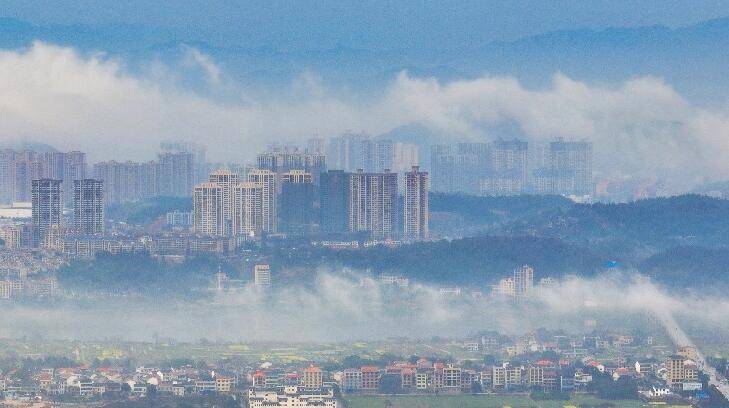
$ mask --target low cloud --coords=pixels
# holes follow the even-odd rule
[[[226,80],[225,73],[210,57],[193,48],[187,48],[185,62],[200,67],[209,87],[218,88],[210,92],[131,73],[123,61],[101,54],[81,54],[73,49],[36,42],[28,49],[0,51],[0,139],[28,139],[50,143],[62,149],[81,149],[89,151],[94,159],[140,159],[152,157],[161,139],[179,139],[207,143],[212,157],[224,160],[249,160],[271,140],[301,141],[316,133],[326,137],[352,128],[376,134],[411,124],[421,124],[448,139],[490,140],[499,136],[498,125],[513,122],[526,139],[547,141],[557,136],[594,141],[595,169],[602,176],[664,177],[670,191],[679,191],[702,181],[729,178],[729,167],[724,159],[729,153],[729,110],[694,106],[661,79],[650,77],[634,78],[618,84],[587,84],[556,73],[550,86],[530,90],[513,77],[488,77],[447,82],[400,73],[383,89],[373,89],[367,96],[331,87],[302,67],[302,76],[287,90],[254,91]],[[174,65],[164,68],[174,73]]]
[[[650,331],[681,324],[702,339],[720,338],[729,331],[725,317],[729,311],[729,302],[726,298],[688,295],[672,295],[639,275],[605,275],[592,279],[568,277],[553,288],[539,291],[538,296],[527,301],[517,302],[485,293],[480,297],[464,289],[460,296],[441,294],[439,288],[415,283],[406,288],[396,288],[362,274],[332,270],[319,272],[308,285],[291,285],[277,290],[261,291],[249,286],[235,292],[217,293],[212,301],[187,302],[117,299],[112,298],[99,302],[69,302],[51,307],[14,305],[6,308],[0,337],[33,337],[54,338],[150,340],[156,335],[190,341],[206,338],[210,340],[316,342],[371,340],[400,336],[426,339],[432,337],[461,338],[483,331],[496,331],[506,334],[523,334],[541,327],[580,334],[596,329],[608,332],[645,331],[650,321],[654,323]],[[686,339],[676,338],[677,342],[687,344]]]

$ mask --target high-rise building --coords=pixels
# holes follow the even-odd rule
[[[591,143],[583,141],[576,142],[559,139],[557,141],[550,143],[550,155],[551,167],[559,178],[555,183],[555,193],[569,195],[592,195],[594,188],[592,180],[592,147]]]
[[[417,145],[409,143],[401,143],[399,142],[394,144],[393,149],[393,156],[392,167],[389,168],[394,172],[399,173],[406,172],[412,168],[412,166],[420,166],[419,150]]]
[[[32,200],[32,181],[37,179],[46,178],[43,163],[40,157],[36,152],[28,151],[16,152],[13,165],[14,189],[14,194],[13,201],[20,202],[27,202]]]
[[[193,154],[185,151],[179,152],[164,152],[159,154],[158,159],[158,192],[160,196],[181,197],[188,197],[193,188],[195,180],[195,171],[194,158]]]
[[[79,180],[74,180],[73,185],[74,232],[81,235],[94,235],[104,233],[104,212],[103,189],[103,181],[92,179],[81,179]]]
[[[348,228],[349,232],[369,232],[374,239],[388,239],[393,238],[397,225],[397,174],[386,171],[382,173],[366,173],[360,170],[349,176],[349,224]]]
[[[268,233],[275,233],[277,230],[277,220],[276,211],[277,207],[276,198],[276,175],[272,170],[257,169],[250,172],[248,176],[248,181],[252,183],[257,183],[262,190],[261,209],[261,231]]]
[[[348,132],[344,134],[330,139],[327,150],[327,155],[329,162],[329,168],[349,171],[353,171],[359,168],[366,169],[369,167],[366,163],[370,154],[368,146],[370,142],[369,136],[364,133],[357,133]]]
[[[302,170],[292,170],[283,174],[282,180],[281,193],[278,199],[278,204],[279,230],[290,235],[295,235],[297,236],[306,235],[312,232],[314,217],[314,186],[311,174],[307,173]]]
[[[528,265],[525,265],[521,267],[514,270],[514,291],[516,297],[526,297],[530,296],[533,292],[534,282],[534,271],[532,267]]]
[[[592,179],[592,147],[591,143],[583,141],[578,142],[566,141],[560,138],[553,142],[549,143],[547,155],[544,165],[533,170],[532,175],[532,190],[539,194],[552,194],[586,196],[591,196],[594,192],[594,185]]]
[[[322,154],[325,153],[324,139],[319,137],[313,137],[308,139],[306,145],[306,151],[310,153],[318,153]]]
[[[257,237],[261,234],[262,228],[262,208],[263,188],[259,183],[246,182],[233,185],[232,196],[232,231],[234,235]]]
[[[506,140],[500,139],[493,143],[492,151],[491,170],[489,174],[482,178],[480,188],[482,194],[489,195],[518,195],[524,193],[527,187],[528,144],[524,141],[516,140]]]
[[[193,194],[194,231],[198,234],[212,236],[220,236],[224,235],[224,210],[223,187],[215,183],[202,183],[195,186]]]
[[[327,152],[329,163],[329,168],[344,170],[350,172],[362,169],[366,172],[382,172],[386,169],[397,169],[400,163],[396,159],[403,159],[403,156],[397,157],[398,152],[403,155],[410,153],[401,143],[396,143],[389,139],[371,139],[368,134],[348,132],[340,136],[330,139]],[[411,156],[404,159],[412,160]]]
[[[95,179],[102,181],[104,184],[105,193],[104,195],[105,205],[135,200],[140,198],[138,193],[139,189],[138,170],[139,164],[134,162],[124,162],[108,161],[94,164],[93,172]]]
[[[266,152],[262,153],[257,156],[257,164],[259,169],[269,170],[273,172],[277,175],[277,183],[280,184],[283,174],[292,170],[301,170],[307,173],[311,174],[314,184],[318,186],[320,174],[326,171],[327,164],[325,155],[320,152],[306,150],[302,152],[297,148],[288,149],[288,147],[283,149],[277,148],[271,148]]]
[[[209,169],[206,156],[206,146],[197,143],[177,141],[165,141],[160,144],[160,150],[164,153],[189,153],[193,155],[194,179],[194,183],[204,182],[208,177]]]
[[[405,182],[403,236],[405,240],[413,241],[427,239],[429,235],[429,184],[428,173],[419,171],[419,166],[413,166],[412,171],[405,173]]]
[[[322,174],[320,184],[320,224],[322,232],[329,233],[347,233],[349,224],[349,180],[350,174],[342,170],[331,170]]]
[[[459,143],[455,145],[431,145],[431,175],[433,191],[444,192],[460,192],[472,194],[479,194],[481,190],[481,180],[489,175],[491,164],[490,149],[488,143]]]
[[[9,203],[14,201],[26,202],[31,201],[32,180],[45,179],[54,179],[62,181],[61,189],[65,192],[62,202],[68,204],[72,203],[73,180],[85,177],[86,171],[85,153],[76,151],[67,153],[52,151],[39,152],[30,150],[17,151],[10,149],[0,151],[0,203]]]
[[[65,196],[64,195],[65,202],[69,204],[73,203],[74,185],[74,181],[84,179],[86,178],[87,169],[86,156],[84,152],[76,151],[72,151],[64,154],[63,163],[62,178],[63,182],[62,186]]]
[[[0,150],[0,204],[9,204],[14,200],[15,190],[15,151],[8,149]]]
[[[33,241],[34,245],[39,245],[45,243],[51,232],[62,227],[62,197],[61,180],[53,179],[39,179],[32,181],[32,211]]]
[[[239,183],[239,176],[236,174],[226,169],[218,169],[209,175],[209,182],[220,185],[223,189],[223,217],[224,221],[223,230],[223,235],[231,235],[233,228],[232,223],[232,218],[233,204],[232,199],[233,187]]]
[[[373,154],[372,163],[369,171],[376,172],[382,172],[386,169],[393,169],[395,149],[393,141],[388,139],[381,140],[371,141]]]

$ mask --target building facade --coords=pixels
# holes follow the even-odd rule
[[[350,233],[367,232],[375,239],[392,239],[397,227],[397,204],[398,200],[397,187],[397,174],[386,171],[382,173],[365,173],[361,170],[349,176],[349,205],[348,212],[349,220],[348,229]]]
[[[50,234],[62,227],[62,190],[61,188],[62,180],[54,179],[39,179],[32,181],[32,218],[34,245],[39,245],[48,241]]]
[[[429,180],[428,173],[419,171],[419,166],[413,166],[412,171],[405,173],[405,181],[403,235],[404,240],[415,241],[429,238]]]
[[[103,181],[92,179],[82,179],[73,181],[73,189],[74,233],[82,235],[94,235],[101,234],[105,231],[104,218]]]

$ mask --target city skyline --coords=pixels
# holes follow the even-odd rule
[[[7,0],[0,12],[0,406],[25,408],[86,407],[484,408],[503,407],[729,407],[729,99],[729,4],[712,0],[573,0],[315,1],[267,0],[158,3],[147,0],[46,2]]]

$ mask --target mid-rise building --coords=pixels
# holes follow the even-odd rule
[[[668,386],[672,388],[678,388],[682,387],[684,383],[692,383],[699,382],[699,376],[698,369],[695,363],[684,356],[680,355],[670,355],[666,361],[666,381]]]
[[[15,250],[21,248],[23,241],[23,228],[19,225],[8,224],[4,225],[0,225],[0,240],[2,240],[6,249]]]
[[[305,389],[304,387],[290,386],[271,389],[261,389],[251,388],[248,393],[248,406],[251,408],[272,408],[276,407],[295,408],[338,408],[340,405],[331,388],[312,390]]]
[[[258,287],[264,287],[272,285],[271,274],[270,264],[255,264],[254,267],[254,285]]]
[[[73,189],[74,233],[82,235],[95,235],[104,233],[104,212],[103,189],[103,181],[92,179],[81,179],[73,181]]]
[[[405,173],[405,182],[403,236],[405,240],[413,241],[427,239],[429,236],[429,182],[428,173],[419,171],[419,166],[413,166],[412,171]]]
[[[305,389],[321,389],[323,386],[323,374],[321,368],[313,366],[309,366],[303,370],[303,376],[302,383]]]

